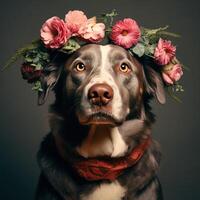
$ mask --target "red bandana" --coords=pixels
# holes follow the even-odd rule
[[[117,178],[123,171],[125,169],[132,166],[138,162],[143,155],[146,150],[149,146],[151,141],[151,137],[149,135],[148,137],[144,139],[133,149],[131,153],[123,157],[117,158],[102,158],[94,159],[96,158],[83,159],[79,160],[74,163],[73,167],[79,175],[89,181],[104,180],[113,180]]]

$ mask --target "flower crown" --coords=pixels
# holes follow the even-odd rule
[[[156,29],[149,29],[139,26],[137,22],[134,19],[128,18],[118,21],[113,25],[114,18],[118,13],[114,10],[110,13],[102,15],[100,18],[94,17],[88,19],[84,12],[78,10],[74,10],[68,12],[65,16],[65,21],[56,16],[49,18],[42,26],[40,30],[40,39],[33,42],[23,48],[17,50],[15,55],[9,60],[5,67],[6,67],[14,63],[19,57],[23,56],[23,63],[21,68],[21,72],[24,79],[33,84],[33,90],[40,92],[43,90],[42,79],[51,67],[49,67],[54,61],[59,53],[71,54],[84,45],[90,43],[99,43],[107,39],[106,44],[114,44],[122,47],[128,50],[133,55],[137,57],[141,60],[149,60],[152,64],[149,66],[154,66],[160,74],[166,87],[174,92],[182,92],[183,88],[178,82],[183,74],[183,66],[176,57],[176,48],[168,38],[169,37],[177,37],[178,35],[167,31],[168,26]],[[179,100],[175,95],[170,92],[172,96]]]

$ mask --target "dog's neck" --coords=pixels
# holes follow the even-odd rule
[[[89,134],[88,135],[81,145],[77,148],[77,152],[84,157],[88,157],[107,156],[115,157],[122,156],[127,152],[128,146],[122,137],[117,127],[101,126],[96,125],[92,125],[90,128]]]
[[[105,126],[101,125],[82,126],[77,122],[75,118],[71,117],[70,121],[67,119],[63,118],[58,115],[53,114],[50,119],[51,129],[52,127],[52,132],[56,140],[60,152],[66,150],[67,145],[71,144],[70,150],[73,151],[86,158],[91,157],[105,156],[116,157],[120,157],[131,151],[137,144],[137,139],[142,135],[150,134],[150,128],[146,126],[146,123],[144,119],[134,119],[126,121],[121,125],[117,127]],[[61,136],[64,140],[60,140]]]

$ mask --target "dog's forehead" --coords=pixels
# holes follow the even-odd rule
[[[94,44],[90,44],[86,45],[82,47],[78,50],[79,57],[84,57],[88,58],[86,57],[90,58],[99,57],[101,55],[100,46],[102,45]]]
[[[102,58],[102,54],[106,55],[108,59],[109,58],[116,58],[120,59],[128,57],[127,58],[131,57],[130,56],[130,54],[123,48],[116,45],[110,45],[112,44],[107,45],[89,44],[80,48],[77,52],[79,57],[87,56],[88,57],[94,57]]]
[[[119,46],[111,44],[107,45],[92,44],[88,44],[84,46],[83,46],[78,50],[68,59],[67,64],[72,63],[76,60],[84,61],[88,62],[87,61],[94,66],[98,67],[102,67],[102,65],[109,66],[111,66],[116,63],[123,61],[129,61],[137,67],[138,63],[137,64],[136,59],[133,58],[127,50]]]
[[[138,60],[129,53],[128,50],[125,49],[119,46],[110,44],[111,45],[104,45],[106,46],[101,45],[100,47],[102,63],[104,65],[111,66],[115,66],[113,65],[125,62],[123,63],[129,63],[131,66],[134,72],[135,72],[139,73],[137,72],[141,71],[142,67]]]
[[[130,59],[131,55],[128,52],[128,51],[121,47],[116,45],[107,45],[103,46],[103,44],[101,47],[103,53],[104,51],[104,49],[108,51],[108,57],[111,61],[114,60],[119,60],[126,59],[124,58]]]
[[[93,62],[93,65],[95,61],[97,63],[101,56],[100,45],[94,44],[90,44],[83,46],[79,49],[67,59],[65,66],[68,68],[74,61],[78,60],[83,61],[87,61],[87,59],[90,63]]]

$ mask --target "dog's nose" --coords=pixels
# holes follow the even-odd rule
[[[88,98],[90,102],[94,105],[103,106],[107,105],[112,99],[113,97],[113,89],[108,85],[104,83],[100,84],[96,84],[91,87],[88,92]]]

